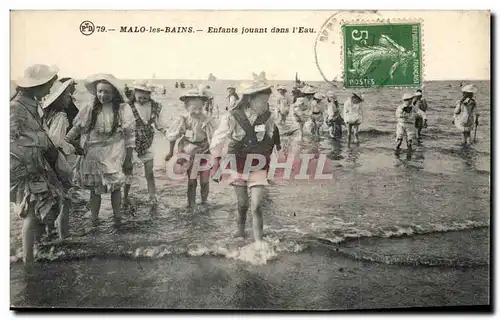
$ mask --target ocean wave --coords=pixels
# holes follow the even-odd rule
[[[395,134],[395,131],[390,131],[373,128],[368,128],[370,129],[364,129],[359,131],[359,133],[362,137],[364,135],[372,137],[380,136],[393,135]]]
[[[188,244],[168,243],[157,241],[149,244],[139,243],[93,243],[71,238],[63,242],[46,243],[39,245],[35,251],[36,261],[53,262],[69,260],[108,259],[120,259],[141,260],[160,259],[177,255],[194,257],[213,256],[236,260],[256,265],[266,264],[276,258],[283,253],[297,253],[306,250],[314,250],[318,245],[336,248],[338,252],[349,255],[353,258],[368,260],[391,264],[395,263],[433,265],[443,265],[447,262],[436,259],[432,260],[406,261],[395,260],[390,257],[373,254],[369,256],[359,255],[341,249],[356,241],[371,239],[405,238],[414,236],[476,229],[489,227],[488,223],[466,220],[466,221],[449,225],[436,224],[430,228],[426,228],[416,225],[375,228],[371,231],[350,228],[343,233],[336,232],[330,235],[326,232],[316,235],[310,235],[298,234],[294,237],[280,233],[272,234],[265,237],[262,242],[256,243],[249,239],[222,239],[213,243],[192,243]],[[11,252],[10,263],[18,263],[22,261],[22,251],[19,247],[15,252]]]
[[[388,228],[379,228],[371,232],[367,232],[358,235],[354,234],[344,237],[329,237],[313,238],[319,243],[331,247],[335,247],[337,252],[358,260],[364,260],[387,264],[396,264],[416,266],[468,267],[488,265],[487,262],[468,257],[443,257],[424,254],[420,255],[409,254],[401,255],[385,254],[374,251],[365,251],[357,247],[353,248],[350,245],[362,242],[369,242],[373,245],[384,240],[390,239],[394,240],[401,239],[401,240],[412,239],[418,236],[433,236],[462,231],[471,231],[489,228],[489,224],[481,222],[466,220],[466,221],[449,225],[437,224],[428,229],[418,225],[404,226],[396,226]]]

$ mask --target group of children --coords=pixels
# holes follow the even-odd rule
[[[90,210],[93,223],[98,224],[102,193],[110,193],[114,220],[122,222],[122,208],[132,207],[129,197],[135,163],[143,163],[152,212],[157,206],[152,146],[156,130],[163,134],[169,142],[169,151],[164,160],[170,161],[176,152],[188,154],[190,158],[177,160],[178,164],[185,166],[188,175],[187,192],[188,208],[194,208],[199,179],[202,205],[208,201],[210,178],[219,181],[218,171],[226,167],[225,154],[235,155],[236,167],[232,169],[228,183],[234,187],[238,203],[237,236],[245,236],[245,226],[248,209],[252,213],[254,239],[259,242],[263,237],[262,199],[264,187],[269,184],[267,177],[271,155],[281,149],[278,124],[284,122],[291,111],[302,132],[304,125],[308,121],[312,133],[317,136],[323,121],[330,127],[330,135],[335,138],[341,138],[343,125],[347,126],[348,140],[358,142],[359,126],[363,120],[363,96],[356,91],[346,100],[342,111],[334,93],[329,91],[324,96],[311,86],[304,86],[293,100],[286,96],[287,89],[279,85],[275,118],[271,113],[269,102],[273,87],[262,80],[243,85],[238,96],[233,87],[228,88],[228,110],[217,123],[205,107],[213,96],[206,85],[190,89],[178,98],[184,103],[185,113],[179,116],[169,129],[163,120],[166,109],[151,97],[152,90],[145,81],[134,81],[128,100],[121,95],[117,79],[111,74],[94,74],[85,80],[85,87],[93,97],[92,102],[81,108],[73,121],[69,122],[64,111],[72,100],[71,96],[75,83],[72,79],[54,84],[57,72],[43,65],[27,69],[26,76],[17,83],[21,91],[11,103],[11,109],[17,112],[12,120],[17,127],[11,127],[11,150],[21,149],[13,158],[21,163],[26,150],[16,139],[23,136],[42,135],[67,157],[73,154],[78,156],[72,173],[73,185],[90,190]],[[22,176],[28,187],[16,180],[14,202],[19,205],[23,218],[30,217],[49,226],[52,220],[45,218],[50,210],[59,205],[61,214],[67,221],[68,199],[65,195],[68,185],[58,186],[48,174],[44,181],[51,191],[29,189],[32,175]],[[419,139],[421,129],[427,126],[426,112],[427,104],[420,90],[412,94],[404,94],[402,104],[396,109],[397,127],[397,149],[405,136],[410,149],[416,132]],[[463,96],[455,110],[455,124],[464,134],[464,142],[469,139],[476,111],[473,95],[476,86],[468,85],[463,88]],[[195,154],[210,154],[213,160],[211,171],[203,171],[192,177],[193,160]],[[248,154],[259,154],[267,160],[265,166],[259,170],[244,173]],[[34,123],[21,124],[26,115],[21,107],[35,110],[40,100],[45,114],[39,119],[33,114]],[[61,161],[52,166],[58,180],[65,180]],[[32,243],[23,236],[24,250],[32,253]],[[51,171],[42,162],[40,168]],[[11,174],[20,170],[11,166]],[[22,207],[27,200],[32,206]],[[46,157],[48,153],[41,153],[40,157]],[[41,78],[45,81],[34,81]]]

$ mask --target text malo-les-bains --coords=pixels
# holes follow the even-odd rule
[[[129,33],[161,33],[159,32],[168,33],[191,33],[195,32],[194,28],[192,27],[170,26],[162,27],[158,27],[148,26],[150,27],[142,26],[121,26],[120,28],[120,32]]]

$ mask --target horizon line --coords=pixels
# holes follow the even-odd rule
[[[207,79],[193,78],[123,78],[117,77],[117,79],[122,80],[164,80],[181,81],[185,80],[194,81],[204,81],[208,82],[227,81],[251,81],[254,79],[229,79],[219,78],[213,81]],[[462,79],[459,78],[455,79],[432,79],[423,81],[423,83],[427,82],[436,81],[489,81],[492,79],[482,79],[478,78],[474,79]],[[323,79],[319,79],[315,80],[311,79],[299,79],[300,81],[305,82],[322,82],[329,83]],[[296,81],[293,79],[266,79],[266,81],[280,81],[284,82],[289,81]],[[337,80],[333,80],[330,82],[336,82],[341,83],[344,81]],[[85,80],[83,79],[79,79],[73,78],[76,80]]]

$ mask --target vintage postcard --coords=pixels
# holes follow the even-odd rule
[[[490,188],[491,166],[490,11],[165,11],[11,11],[10,74],[10,304],[13,309],[41,307],[56,308],[220,309],[233,310],[346,310],[425,307],[490,307]]]

